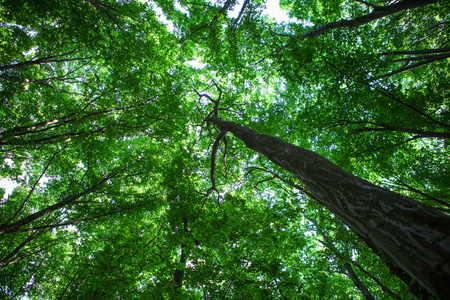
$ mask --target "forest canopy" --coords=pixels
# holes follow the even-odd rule
[[[279,0],[290,19],[282,22],[267,14],[265,0],[83,0],[2,0],[0,8],[0,185],[14,187],[10,193],[0,190],[0,298],[13,299],[439,299],[450,293],[450,188],[450,2],[442,0]]]

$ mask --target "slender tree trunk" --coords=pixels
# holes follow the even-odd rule
[[[185,272],[184,269],[176,269],[174,273],[174,280],[176,284],[176,289],[181,289],[183,285],[183,277]],[[185,246],[183,243],[181,247],[181,252],[180,263],[184,265],[186,264],[186,260],[184,250]]]
[[[445,207],[450,208],[450,203],[445,202],[441,200],[427,194],[399,180],[395,180],[397,181],[393,182],[393,187],[396,188],[397,186],[402,187],[409,191],[416,193],[428,199],[440,204],[441,205]],[[448,212],[448,209],[444,209],[447,210]]]
[[[371,274],[367,271],[360,265],[353,261],[351,261],[351,264],[358,268],[360,271],[368,276],[380,287],[382,291],[388,294],[391,298],[392,299],[400,299],[400,300],[402,299],[398,296],[391,290],[387,287],[377,278],[373,275]],[[421,299],[424,300],[426,299]]]
[[[176,269],[174,273],[174,280],[176,284],[176,289],[182,289],[183,283],[183,277],[185,272],[184,269]],[[183,243],[181,243],[181,253],[180,262],[183,266],[184,267],[186,264],[186,258],[185,251],[186,245]],[[189,233],[188,226],[188,220],[185,218],[183,218],[184,231],[185,235]]]
[[[333,253],[347,264],[349,262],[356,267],[363,273],[370,277],[374,282],[378,284],[383,291],[388,294],[392,299],[396,298],[402,300],[395,293],[388,288],[377,278],[368,272],[361,266],[355,262],[347,255],[341,253],[328,238],[324,231],[320,228],[315,220],[308,218],[306,218],[316,226],[316,231],[323,237],[324,241],[318,241],[326,247],[330,249]],[[352,279],[358,289],[364,294],[366,298],[365,290],[367,290],[367,293],[371,295],[366,286],[362,283],[354,272],[350,265],[347,267],[344,265],[348,272],[348,276]],[[405,283],[409,286],[411,280],[411,279]],[[358,281],[362,285],[362,289],[358,285]],[[356,277],[356,282],[355,280],[352,276]],[[351,271],[350,271],[348,267],[350,267]],[[353,274],[350,273],[353,272]]]
[[[42,231],[35,234],[31,234],[28,238],[16,247],[13,251],[3,258],[0,262],[0,270],[12,263],[9,263],[12,258],[20,252],[22,251],[23,247],[24,247],[28,244],[35,239],[48,231]]]
[[[348,263],[345,263],[344,266],[350,279],[352,280],[355,285],[361,292],[367,300],[375,300],[375,299],[366,286],[364,285]]]
[[[274,137],[260,134],[232,122],[228,122],[216,117],[207,119],[224,131],[228,131],[244,142],[247,147],[268,157],[272,162],[290,172],[300,179],[317,200],[382,253],[388,257],[397,265],[436,296],[444,298],[450,295],[450,230],[450,217],[441,213],[436,209],[432,208],[406,197],[377,186],[345,171],[325,158],[311,151],[292,145]]]

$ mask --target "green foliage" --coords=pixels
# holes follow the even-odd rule
[[[3,0],[0,6],[0,176],[19,183],[10,196],[0,201],[0,230],[16,223],[11,232],[0,235],[0,298],[59,299],[347,299],[364,298],[346,274],[344,263],[358,264],[354,271],[377,299],[389,299],[393,297],[378,285],[374,277],[399,298],[413,299],[408,286],[390,272],[384,261],[344,224],[303,192],[300,182],[230,136],[220,145],[215,163],[216,190],[211,189],[211,148],[218,133],[204,121],[215,105],[200,93],[220,101],[219,116],[317,152],[352,173],[439,208],[448,209],[450,176],[449,163],[449,60],[441,59],[390,75],[423,59],[418,54],[400,55],[394,52],[448,48],[448,4],[444,1],[414,10],[402,12],[353,29],[336,28],[313,39],[299,38],[314,27],[343,19],[350,19],[369,13],[372,9],[357,1],[285,0],[279,2],[298,23],[277,24],[263,13],[265,1],[249,1],[244,8],[233,0],[230,7],[243,12],[236,18],[220,11],[228,1],[74,1],[41,1]],[[181,289],[177,287],[173,276],[184,270]],[[205,67],[192,67],[192,61],[203,63]],[[159,19],[160,8],[167,20]],[[173,31],[165,24],[173,22]]]

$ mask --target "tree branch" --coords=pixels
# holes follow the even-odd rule
[[[10,254],[3,258],[0,262],[0,270],[8,265],[9,260],[22,250],[22,248],[32,241],[33,240],[45,233],[49,231],[48,230],[46,231],[39,232],[35,234],[31,234],[28,238],[16,247]]]
[[[14,69],[28,66],[32,65],[48,63],[55,62],[63,62],[80,60],[84,60],[89,59],[95,57],[77,58],[70,59],[56,60],[55,58],[66,56],[75,53],[79,51],[80,50],[76,49],[75,50],[65,53],[58,55],[50,56],[42,58],[35,60],[30,60],[25,62],[13,64],[11,65],[6,65],[0,66],[0,71],[10,70]]]
[[[446,132],[437,132],[417,129],[407,128],[399,126],[393,126],[367,121],[351,121],[345,120],[344,123],[351,124],[370,124],[378,127],[379,128],[371,127],[364,127],[358,128],[353,130],[352,133],[369,132],[383,132],[387,131],[394,132],[401,132],[419,135],[420,138],[450,138],[450,133]]]
[[[240,20],[246,8],[249,3],[249,0],[245,0],[244,4],[242,6],[238,16],[235,21],[233,25],[233,27],[236,27]]]
[[[68,197],[61,201],[53,205],[47,207],[24,218],[20,220],[10,224],[2,224],[0,227],[0,235],[16,232],[19,228],[32,222],[40,218],[45,215],[49,214],[61,208],[71,204],[78,199],[95,191],[108,181],[113,178],[117,176],[123,169],[109,174],[103,179],[98,182],[82,192],[72,196]]]
[[[111,8],[111,7],[105,5],[98,2],[94,0],[85,0],[92,4],[95,8],[96,9],[105,15],[110,19],[120,28],[121,28],[121,25],[118,23],[117,18],[117,17],[104,9],[103,6]]]
[[[379,55],[383,56],[392,55],[403,55],[422,54],[426,54],[439,53],[450,52],[450,48],[440,48],[438,49],[433,49],[413,50],[409,50],[395,51],[380,53]]]
[[[338,68],[333,64],[328,61],[324,60],[326,61],[324,62],[333,68],[338,71],[337,72],[346,77],[352,81],[367,87],[376,91],[382,95],[395,101],[404,106],[405,106],[419,114],[425,118],[433,122],[442,126],[450,128],[450,125],[445,124],[439,121],[428,115],[411,105],[398,98],[394,95],[386,90],[386,88],[381,84],[377,81],[375,81],[378,87],[375,86],[370,83],[354,79],[354,78],[348,75]]]
[[[44,175],[52,162],[58,153],[59,154],[66,146],[66,144],[63,148],[58,151],[53,154],[53,155],[47,164],[44,169],[41,173],[39,177],[35,182],[32,188],[25,199],[21,205],[16,211],[2,226],[9,224],[19,213],[23,208],[27,202],[34,191],[37,185]]]
[[[350,28],[357,27],[396,13],[400,12],[404,10],[408,10],[419,7],[435,3],[442,0],[403,0],[396,3],[383,7],[371,5],[363,1],[357,1],[374,8],[372,12],[363,16],[357,17],[355,19],[347,20],[341,20],[329,23],[324,25],[298,37],[307,38],[318,36],[327,31],[336,28]]]
[[[212,186],[210,189],[216,191],[216,181],[215,177],[216,165],[216,160],[218,148],[222,139],[224,139],[228,131],[224,130],[226,131],[221,131],[217,137],[213,145],[211,156],[211,166],[210,175]]]
[[[450,57],[450,54],[441,54],[439,55],[435,55],[431,56],[427,59],[423,61],[419,62],[409,66],[406,66],[397,70],[393,71],[390,72],[384,75],[381,76],[384,77],[389,77],[402,72],[416,68],[421,66],[427,64],[440,60],[446,59]]]

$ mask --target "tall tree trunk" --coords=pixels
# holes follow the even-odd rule
[[[207,119],[224,131],[228,131],[244,142],[246,146],[268,157],[272,162],[293,174],[300,179],[317,200],[402,269],[436,296],[444,298],[450,295],[450,230],[450,216],[445,215],[435,209],[398,194],[377,186],[345,171],[325,158],[311,151],[292,145],[277,138],[257,133],[236,123],[224,121],[216,116]]]

